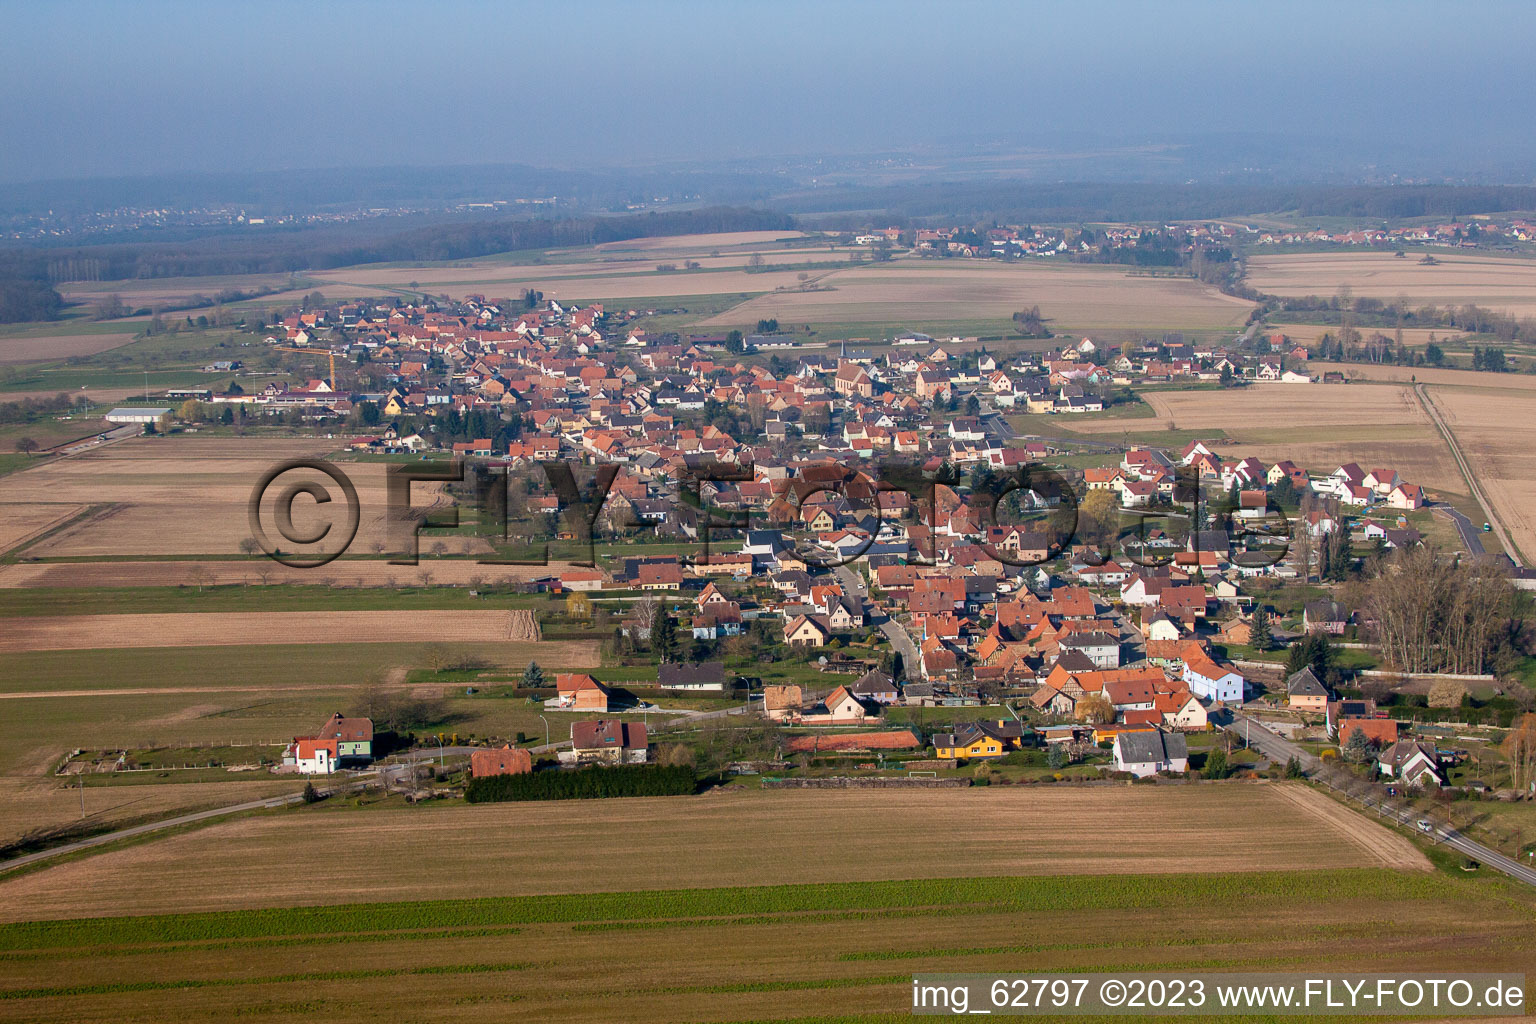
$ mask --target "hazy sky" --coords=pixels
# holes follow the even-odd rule
[[[666,2],[552,2],[543,4],[252,2],[205,0],[193,3],[0,0],[5,12],[0,53],[0,181],[162,172],[372,165],[516,162],[551,166],[899,148],[947,137],[1082,130],[1124,137],[1231,130],[1334,134],[1367,140],[1413,138],[1495,154],[1509,140],[1530,144],[1536,83],[1536,3],[1067,3],[1037,7],[1010,3]]]

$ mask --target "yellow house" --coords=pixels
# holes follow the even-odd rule
[[[1022,732],[1021,726],[998,721],[967,723],[957,727],[953,733],[934,735],[933,740],[937,758],[969,759],[1000,757],[1012,750],[1019,749]]]

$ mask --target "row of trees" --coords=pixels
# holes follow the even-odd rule
[[[1407,672],[1439,672],[1475,674],[1489,671],[1524,643],[1523,603],[1493,560],[1455,561],[1442,557],[1435,547],[1427,545],[1397,550],[1391,556],[1372,560],[1361,588],[1361,606],[1375,625],[1377,641],[1386,660]]]

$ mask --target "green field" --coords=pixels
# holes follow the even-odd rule
[[[1524,970],[1533,915],[1530,894],[1493,879],[1342,869],[1333,871],[1193,876],[961,878],[630,892],[268,909],[243,912],[20,923],[0,926],[0,1020],[181,1021],[246,1016],[261,1020],[452,1020],[693,1021],[893,1021],[906,1019],[912,973],[933,971],[1240,970],[1337,971],[1342,956],[1354,971]]]

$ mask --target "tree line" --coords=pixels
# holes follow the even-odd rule
[[[445,223],[379,235],[375,226],[365,225],[279,232],[254,236],[233,232],[177,243],[122,243],[79,247],[12,251],[0,257],[0,278],[47,282],[49,273],[81,268],[98,280],[293,272],[306,269],[326,269],[373,262],[458,260],[509,251],[587,245],[638,238],[700,233],[794,229],[796,220],[787,214],[747,207],[714,207],[701,209],[616,216],[511,219],[468,223]]]

